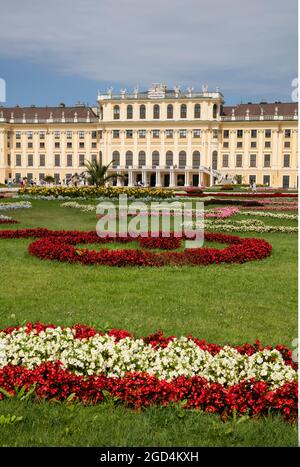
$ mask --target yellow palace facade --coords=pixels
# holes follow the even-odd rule
[[[84,161],[101,160],[104,165],[112,162],[109,169],[110,174],[119,173],[124,177],[116,180],[115,184],[174,187],[203,186],[230,182],[236,175],[244,184],[250,181],[274,187],[294,188],[298,186],[298,103],[250,103],[233,106],[224,106],[224,96],[217,90],[211,93],[205,85],[199,93],[190,88],[183,92],[178,86],[171,90],[161,84],[153,84],[146,93],[135,89],[131,94],[124,90],[114,95],[111,88],[104,94],[98,93],[97,104],[94,108],[81,105],[67,107],[62,104],[57,107],[0,107],[0,184],[11,178],[17,181],[24,178],[38,182],[48,175],[53,176],[57,183],[64,183],[74,175],[84,173]]]

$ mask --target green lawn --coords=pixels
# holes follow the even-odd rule
[[[140,337],[161,328],[166,334],[193,334],[210,342],[238,344],[259,339],[265,344],[281,343],[290,346],[297,333],[297,234],[253,234],[244,235],[266,238],[274,247],[270,258],[241,265],[214,265],[206,267],[120,268],[75,265],[41,260],[28,254],[27,249],[30,240],[0,240],[1,277],[0,292],[0,318],[1,328],[30,321],[39,321],[61,325],[71,325],[75,323],[86,323],[101,329],[116,327],[126,329]],[[17,425],[0,425],[0,445],[89,445],[152,446],[265,445],[297,445],[296,429],[277,418],[265,420],[222,423],[218,418],[197,412],[180,412],[175,408],[164,409],[154,408],[138,413],[108,404],[95,407],[56,405],[33,402],[6,401],[0,403],[0,414],[16,414],[24,417]],[[32,201],[33,209],[3,212],[22,222],[18,226],[1,225],[2,229],[12,228],[47,227],[51,229],[70,229],[87,230],[96,228],[95,213],[84,213],[74,209],[60,208],[60,201]],[[296,222],[260,218],[267,224],[296,225]]]

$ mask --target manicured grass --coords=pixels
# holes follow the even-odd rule
[[[290,346],[297,333],[297,234],[258,234],[250,233],[238,235],[266,238],[273,246],[271,258],[239,265],[212,265],[207,267],[117,268],[75,265],[41,260],[28,254],[27,247],[32,240],[0,240],[1,281],[0,288],[0,318],[1,328],[30,321],[51,322],[58,325],[71,325],[75,323],[86,323],[101,329],[116,327],[126,329],[140,337],[161,328],[166,334],[184,335],[193,334],[210,342],[238,344],[259,339],[265,344],[281,343]],[[200,446],[213,445],[296,445],[296,430],[278,418],[265,420],[223,424],[218,418],[197,412],[178,414],[175,409],[153,408],[139,414],[124,408],[107,405],[88,407],[77,405],[72,409],[65,406],[33,402],[6,401],[0,403],[0,414],[9,413],[24,416],[23,420],[14,426],[7,425],[0,427],[0,444],[5,445],[162,445]],[[20,221],[20,225],[2,225],[1,228],[46,227],[52,229],[90,230],[96,228],[95,214],[60,207],[60,201],[32,201],[33,208],[4,213]],[[261,218],[267,224],[296,225],[296,222]]]

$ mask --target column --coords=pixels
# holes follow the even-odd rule
[[[190,175],[188,171],[185,171],[185,187],[186,187],[190,186],[189,179],[189,175]]]
[[[156,169],[156,187],[161,187],[161,173],[159,169]]]

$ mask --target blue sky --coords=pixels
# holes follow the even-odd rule
[[[209,0],[72,0],[25,0],[0,0],[0,78],[6,79],[7,105],[55,105],[62,101],[71,106],[79,100],[94,105],[98,89],[103,90],[112,85],[116,92],[121,88],[131,89],[137,85],[144,90],[153,82],[165,82],[171,89],[178,83],[183,90],[192,85],[198,91],[205,82],[212,91],[217,85],[223,93],[227,103],[267,100],[291,101],[291,82],[297,75],[297,0]]]

